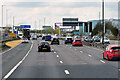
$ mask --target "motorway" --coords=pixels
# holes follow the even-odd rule
[[[119,74],[118,75],[119,71],[118,68],[120,68],[118,64],[119,61],[109,61],[102,59],[102,56],[103,50],[91,47],[86,46],[78,47],[74,47],[69,44],[65,45],[64,42],[65,41],[60,41],[60,45],[51,45],[52,51],[50,52],[37,52],[37,46],[39,42],[40,44],[41,39],[37,39],[39,40],[33,40],[33,46],[30,51],[29,54],[19,67],[9,76],[9,80],[10,78],[11,80],[14,78],[18,79],[23,78],[61,78],[60,80],[63,78],[93,78],[97,80],[97,78],[118,78]],[[16,48],[18,49],[13,49],[13,50],[7,53],[3,54],[3,76],[5,76],[9,71],[12,67],[14,65],[21,59],[25,54],[30,49],[31,43],[27,43],[29,44],[21,44],[17,47]],[[10,54],[13,56],[6,56]],[[16,61],[17,59],[17,62]]]

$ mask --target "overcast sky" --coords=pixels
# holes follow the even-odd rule
[[[49,25],[53,26],[55,22],[62,22],[62,18],[65,17],[78,17],[80,22],[81,21],[95,20],[99,19],[99,12],[101,12],[101,1],[103,0],[91,0],[91,2],[87,0],[85,0],[82,2],[83,0],[69,0],[69,3],[68,0],[64,0],[64,3],[63,1],[59,2],[61,0],[51,0],[51,2],[47,0],[41,1],[43,0],[35,0],[32,2],[33,0],[32,0],[28,2],[28,0],[24,0],[24,3],[23,0],[4,0],[4,3],[2,4],[6,5],[4,7],[4,25],[6,25],[6,11],[7,9],[8,17],[8,24],[12,25],[12,18],[14,15],[15,19],[15,25],[25,24],[29,24],[32,25],[32,28],[39,28],[39,24],[40,26],[44,25],[44,17],[45,19],[45,25]],[[112,18],[118,18],[118,1],[120,0],[106,0],[105,7],[105,18],[109,19]],[[1,19],[0,22],[0,27],[2,23],[1,24]],[[1,11],[1,6],[0,8],[0,13]],[[1,17],[1,13],[0,15]]]

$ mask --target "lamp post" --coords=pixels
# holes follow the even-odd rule
[[[103,39],[102,40],[102,44],[104,44],[104,40],[105,30],[105,26],[104,13],[104,0],[102,2],[102,27],[103,31],[102,29],[102,35]]]

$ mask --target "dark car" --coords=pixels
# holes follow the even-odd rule
[[[52,42],[51,40],[51,45],[54,44],[58,44],[59,46],[59,39],[57,38],[53,38]]]
[[[43,51],[49,51],[50,52],[51,51],[50,44],[47,42],[40,42],[42,43],[38,44],[38,52]]]
[[[70,43],[72,44],[73,40],[71,37],[67,37],[65,40],[65,44]]]
[[[42,40],[45,40],[45,37],[47,36],[42,36]]]

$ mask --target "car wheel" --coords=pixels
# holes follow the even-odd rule
[[[110,61],[108,54],[107,56],[107,60]]]
[[[40,52],[40,49],[38,49],[38,52]]]
[[[103,59],[105,59],[104,54],[103,55]]]
[[[51,52],[51,49],[49,49],[48,52]]]

